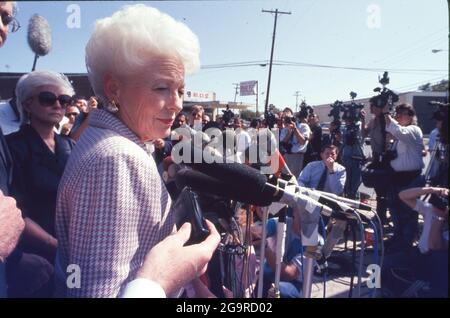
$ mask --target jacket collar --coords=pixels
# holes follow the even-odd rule
[[[139,140],[135,133],[132,132],[129,127],[124,124],[121,120],[114,115],[109,112],[102,109],[94,109],[90,115],[88,125],[94,127],[112,130],[116,133],[132,141],[138,145],[142,148],[148,153],[147,148],[143,142]]]

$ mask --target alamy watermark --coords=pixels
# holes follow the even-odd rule
[[[79,5],[77,4],[69,4],[66,9],[66,13],[70,13],[66,20],[66,26],[70,29],[72,29],[77,28],[77,29],[81,28],[81,9]]]
[[[264,174],[272,174],[278,171],[280,162],[278,149],[279,139],[279,129],[273,129],[271,130],[265,129],[250,137],[250,141],[241,135],[241,129],[226,129],[224,132],[217,128],[210,128],[203,131],[196,131],[189,127],[182,127],[172,130],[171,137],[171,141],[178,141],[174,146],[171,154],[173,162],[177,164],[208,163],[238,163],[257,164],[261,166],[260,171]],[[243,147],[242,142],[246,143]]]
[[[367,287],[371,289],[376,288],[381,288],[381,269],[379,265],[375,264],[370,264],[367,268],[368,273],[369,271],[369,276],[367,282]]]
[[[380,29],[381,27],[381,8],[379,5],[375,4],[371,4],[366,8],[366,12],[368,13],[367,21],[366,19],[366,24],[369,29]]]

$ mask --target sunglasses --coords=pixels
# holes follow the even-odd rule
[[[8,27],[9,32],[13,33],[19,30],[20,28],[20,24],[16,18],[10,15],[6,12],[3,12],[1,15],[2,24]]]
[[[39,103],[43,106],[48,107],[55,105],[56,101],[58,100],[62,108],[63,107],[64,108],[70,105],[72,101],[72,97],[68,95],[64,95],[56,96],[53,92],[43,91],[38,94],[38,99]]]

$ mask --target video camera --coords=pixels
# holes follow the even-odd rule
[[[265,121],[268,128],[271,129],[274,127],[277,122],[277,118],[275,114],[274,113],[275,106],[272,104],[270,104],[268,108],[268,110],[265,114]]]
[[[226,110],[222,110],[223,114],[222,118],[225,126],[229,127],[232,123],[230,122],[232,121],[234,117],[234,112],[229,109],[229,105],[227,105],[226,108]]]
[[[311,106],[307,105],[305,101],[303,101],[300,106],[300,110],[298,113],[298,118],[306,118],[311,115],[314,114],[314,110]]]
[[[338,100],[337,100],[332,104],[330,106],[332,109],[328,115],[328,117],[333,117],[333,121],[335,122],[340,120],[340,112],[344,110],[343,102]]]
[[[328,115],[328,117],[333,117],[333,121],[339,121],[341,117],[340,114],[342,111],[342,119],[345,120],[358,121],[361,117],[361,111],[364,107],[364,104],[359,103],[355,103],[354,100],[357,95],[353,90],[350,94],[352,101],[346,104],[344,102],[337,100],[330,106],[332,109]]]
[[[378,108],[384,108],[387,104],[391,107],[396,102],[398,102],[399,98],[399,96],[391,90],[386,87],[389,83],[388,71],[385,71],[382,78],[378,77],[379,81],[379,82],[382,86],[381,88],[379,87],[374,88],[373,92],[377,92],[380,94],[376,96],[374,96],[371,100],[371,104]]]
[[[428,104],[432,106],[438,106],[438,110],[435,111],[432,118],[439,121],[443,121],[447,119],[448,117],[448,108],[449,104],[438,101],[430,101]]]
[[[351,103],[342,105],[343,110],[343,114],[342,119],[345,120],[349,120],[353,122],[354,122],[358,121],[361,117],[361,111],[364,107],[364,104],[360,103],[355,103],[354,100],[357,95],[355,92],[350,92],[350,95],[352,99]]]

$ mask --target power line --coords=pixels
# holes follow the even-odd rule
[[[449,71],[445,69],[401,69],[389,68],[391,69],[383,68],[354,67],[345,66],[318,64],[299,62],[286,61],[278,60],[274,60],[272,65],[285,66],[291,66],[306,67],[321,68],[340,69],[360,71],[364,71],[379,72],[388,71],[394,73],[415,73],[420,72],[424,73],[443,72]],[[207,69],[230,68],[240,67],[247,66],[267,66],[268,62],[267,60],[261,60],[259,61],[240,62],[234,63],[229,63],[217,64],[205,65],[200,68],[202,69]]]

